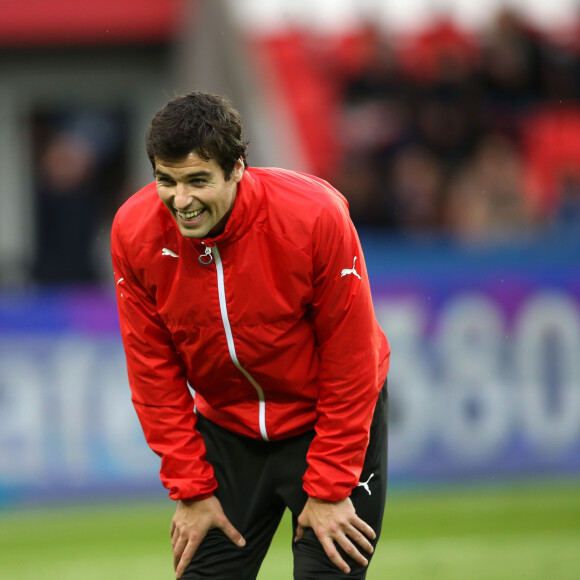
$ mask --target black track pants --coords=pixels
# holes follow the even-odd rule
[[[286,440],[269,442],[239,437],[198,415],[198,427],[203,436],[207,450],[207,459],[213,465],[218,484],[217,494],[226,515],[247,541],[244,548],[236,547],[219,529],[210,530],[184,574],[183,579],[251,580],[255,579],[286,507],[292,511],[293,538],[296,532],[297,520],[307,499],[302,486],[302,477],[307,467],[306,455],[314,434],[310,432]],[[370,440],[359,485],[352,491],[351,498],[358,516],[371,526],[377,533],[376,545],[381,528],[386,496],[387,480],[387,390],[386,384],[379,397],[371,428]],[[352,572],[345,576],[330,562],[312,529],[307,529],[302,539],[292,545],[294,560],[294,576],[295,580],[350,578],[364,578],[367,571],[342,553]],[[368,560],[371,556],[363,553]]]

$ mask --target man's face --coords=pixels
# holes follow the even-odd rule
[[[165,161],[155,158],[155,173],[158,195],[173,216],[183,236],[189,238],[201,238],[217,235],[222,232],[235,200],[237,185],[242,178],[244,170],[244,165],[241,157],[236,164],[229,180],[225,180],[223,169],[212,159],[205,162],[196,152],[192,152],[179,161]]]

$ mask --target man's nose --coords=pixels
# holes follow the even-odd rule
[[[186,185],[181,183],[177,183],[175,190],[175,197],[174,202],[176,209],[186,209],[190,205],[192,198],[191,193],[189,189]]]

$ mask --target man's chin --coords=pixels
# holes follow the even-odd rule
[[[185,232],[181,232],[183,236],[184,237],[188,239],[201,239],[205,237],[207,236],[202,235],[194,234],[190,232],[184,233]]]
[[[200,239],[206,237],[207,233],[203,230],[194,229],[185,227],[179,224],[179,230],[183,237],[191,239]]]

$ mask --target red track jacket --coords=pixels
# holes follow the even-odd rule
[[[247,168],[238,188],[234,207],[222,235],[202,240],[184,238],[158,196],[153,182],[131,197],[117,212],[112,231],[112,252],[122,337],[125,347],[132,398],[149,446],[161,457],[161,479],[173,499],[209,497],[217,486],[211,465],[205,460],[205,446],[196,426],[194,406],[211,421],[242,436],[272,440],[290,437],[315,428],[317,432],[308,452],[304,488],[309,496],[336,501],[348,496],[359,481],[374,407],[388,370],[389,345],[375,318],[365,263],[358,237],[350,220],[346,200],[327,183],[315,177],[279,169]],[[196,392],[193,400],[188,384]]]

